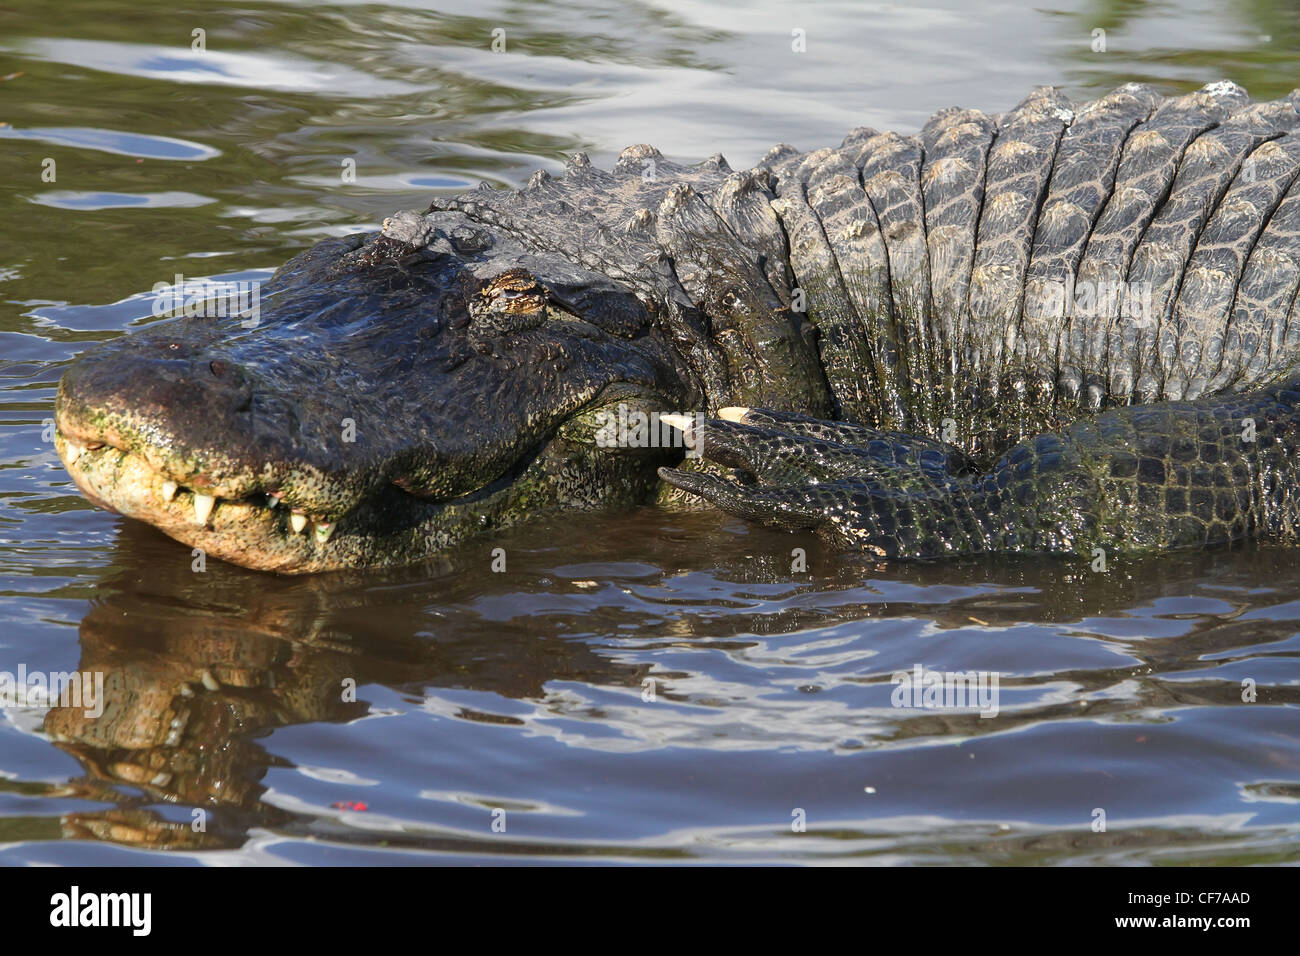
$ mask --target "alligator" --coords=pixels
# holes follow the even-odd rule
[[[537,171],[520,190],[481,188],[390,217],[379,232],[325,240],[283,266],[262,289],[260,310],[250,316],[180,315],[90,349],[65,371],[57,396],[55,447],[79,489],[96,504],[147,522],[197,550],[251,568],[300,573],[414,563],[475,535],[540,515],[686,499],[776,527],[815,530],[839,547],[891,560],[988,553],[1131,553],[1259,540],[1294,544],[1300,531],[1300,301],[1300,94],[1255,105],[1235,83],[1220,82],[1174,97],[1134,83],[1080,106],[1052,87],[1037,88],[1006,114],[942,110],[914,136],[856,128],[835,148],[774,147],[751,169],[733,171],[720,155],[684,167],[646,145],[627,148],[608,172],[576,153],[560,177]]]

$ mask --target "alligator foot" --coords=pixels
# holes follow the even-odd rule
[[[936,520],[942,514],[955,522],[954,486],[975,473],[973,464],[960,449],[933,439],[757,408],[726,408],[719,418],[697,423],[683,416],[680,422],[688,442],[705,460],[737,470],[735,481],[709,474],[664,468],[658,473],[664,480],[681,489],[700,496],[729,514],[788,530],[815,529],[841,544],[888,557],[927,557],[932,543],[916,533],[917,524],[930,524],[922,510]],[[943,528],[943,536],[953,541],[955,526]]]
[[[705,460],[737,470],[733,479],[663,468],[659,475],[670,484],[701,497],[730,514],[784,529],[813,529],[837,545],[888,558],[913,559],[963,553],[1058,552],[1096,555],[1096,550],[1131,552],[1212,545],[1253,538],[1292,542],[1300,537],[1300,502],[1290,490],[1300,478],[1300,378],[1250,394],[1119,408],[1019,442],[986,471],[977,470],[959,450],[933,440],[756,409],[724,409],[721,418],[696,423],[682,419],[689,443]]]

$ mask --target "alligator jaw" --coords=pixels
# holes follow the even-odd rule
[[[56,409],[55,449],[80,492],[98,507],[151,524],[170,537],[203,553],[250,569],[295,574],[410,564],[433,556],[488,528],[505,528],[522,518],[543,511],[574,482],[574,463],[586,461],[586,478],[602,488],[609,501],[646,501],[655,486],[653,464],[638,464],[636,454],[593,454],[590,441],[568,430],[616,401],[658,409],[670,403],[667,396],[614,389],[574,412],[558,431],[546,437],[502,473],[487,473],[479,487],[436,496],[399,478],[381,482],[347,502],[338,498],[335,512],[323,516],[289,504],[293,498],[268,484],[251,487],[241,497],[218,496],[213,489],[240,485],[204,472],[205,489],[195,488],[184,471],[153,467],[152,460],[170,461],[167,442],[138,445],[115,433],[102,434],[64,403]]]
[[[143,457],[105,443],[72,438],[59,431],[55,437],[56,451],[80,491],[98,507],[150,523],[171,537],[210,556],[257,570],[303,573],[394,563],[406,563],[445,545],[455,537],[454,525],[464,524],[465,510],[490,509],[507,491],[500,481],[450,502],[425,501],[394,488],[359,503],[338,520],[327,520],[290,509],[273,494],[259,492],[240,499],[219,498],[184,486],[148,464]],[[376,524],[391,529],[388,534],[375,534]]]

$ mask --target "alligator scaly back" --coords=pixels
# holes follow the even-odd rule
[[[1292,242],[1300,211],[1300,135],[1294,98],[1252,105],[1243,89],[1224,81],[1172,99],[1131,83],[1091,103],[1073,105],[1056,89],[1041,87],[1004,115],[957,108],[936,114],[915,137],[856,129],[835,149],[773,148],[752,171],[732,172],[719,156],[691,168],[671,164],[647,145],[626,149],[612,173],[596,170],[579,154],[560,180],[539,172],[521,191],[482,191],[433,203],[483,219],[540,248],[563,251],[670,306],[668,319],[689,349],[714,407],[726,404],[765,405],[937,436],[947,418],[960,445],[986,458],[1015,439],[1106,407],[1239,390],[1271,381],[1294,364],[1299,329],[1291,318],[1298,278]]]

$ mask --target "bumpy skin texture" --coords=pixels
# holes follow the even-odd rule
[[[1295,541],[1300,522],[1295,463],[1299,445],[1300,380],[1247,395],[1116,409],[1019,443],[987,471],[978,471],[937,443],[919,443],[869,429],[828,427],[824,422],[757,409],[746,410],[741,424],[718,419],[690,428],[692,440],[708,460],[737,469],[749,480],[744,484],[710,475],[663,470],[664,478],[738,516],[789,529],[815,529],[839,544],[884,558],[923,558],[991,552],[1119,552],[1146,549],[1200,547],[1256,537]]]
[[[57,447],[81,489],[97,502],[154,523],[178,539],[245,566],[297,572],[415,561],[481,531],[544,512],[628,504],[655,494],[656,476],[673,449],[606,447],[592,441],[602,416],[616,407],[719,414],[700,429],[706,455],[741,477],[673,470],[658,473],[669,483],[750,518],[799,527],[817,527],[843,544],[896,558],[969,551],[1071,551],[1099,546],[1130,552],[1258,537],[1293,541],[1295,390],[1286,384],[1300,357],[1300,120],[1295,95],[1276,103],[1250,104],[1244,90],[1225,82],[1167,99],[1131,83],[1091,104],[1043,87],[1001,116],[953,109],[938,114],[915,137],[859,128],[834,149],[776,147],[753,170],[733,172],[719,155],[685,168],[667,161],[650,146],[629,147],[610,173],[575,155],[561,178],[539,172],[519,191],[483,189],[439,200],[425,214],[400,213],[376,236],[331,240],[289,263],[268,288],[269,304],[254,330],[235,320],[176,319],[87,353],[59,387]]]

